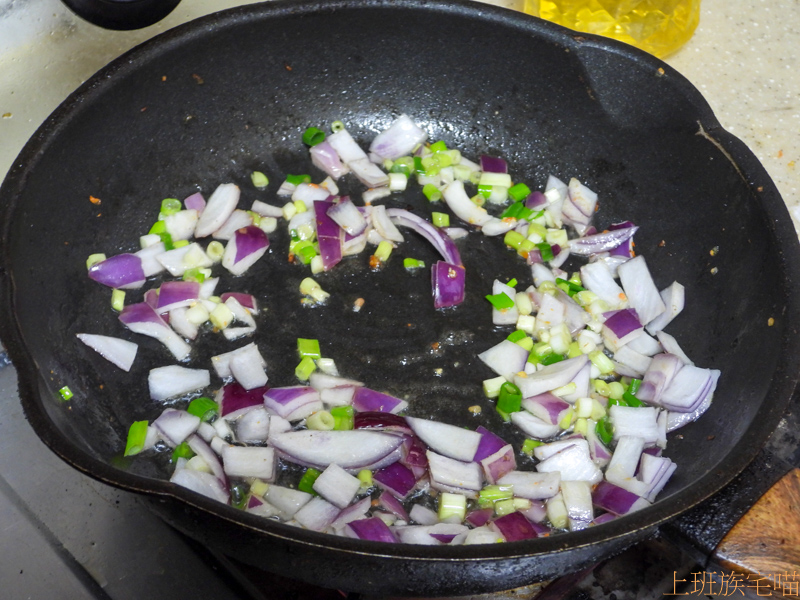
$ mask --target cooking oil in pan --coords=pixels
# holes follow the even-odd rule
[[[525,12],[578,31],[610,37],[636,46],[659,57],[666,56],[679,48],[691,38],[699,22],[700,0],[525,0]]]

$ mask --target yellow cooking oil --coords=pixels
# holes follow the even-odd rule
[[[663,57],[677,50],[691,38],[699,22],[700,0],[525,0],[525,12],[578,31],[610,37],[636,46],[659,57]]]

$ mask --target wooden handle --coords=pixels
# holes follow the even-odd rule
[[[800,469],[794,469],[775,484],[758,501],[735,525],[716,548],[713,557],[722,568],[741,576],[742,580],[751,589],[761,585],[759,595],[770,595],[783,598],[800,598],[800,485]]]

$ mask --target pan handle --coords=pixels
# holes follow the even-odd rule
[[[180,0],[62,0],[65,5],[78,16],[95,25],[112,30],[127,30],[140,29],[156,23],[165,17],[176,7]]]

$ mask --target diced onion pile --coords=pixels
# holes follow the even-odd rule
[[[148,382],[152,400],[171,403],[153,422],[139,421],[131,425],[125,454],[172,451],[174,483],[248,512],[313,530],[368,540],[432,545],[490,543],[527,539],[596,525],[651,505],[677,467],[663,452],[669,432],[698,418],[709,407],[720,372],[694,365],[664,329],[684,308],[684,288],[677,281],[658,291],[644,258],[633,253],[634,224],[625,221],[599,233],[592,225],[598,195],[575,179],[565,183],[551,175],[542,193],[513,182],[503,158],[484,156],[474,163],[441,142],[428,143],[426,132],[403,114],[364,151],[339,121],[329,136],[312,127],[305,134],[312,163],[328,176],[317,185],[309,176],[288,176],[277,193],[283,204],[255,201],[249,210],[239,208],[240,189],[230,182],[218,186],[207,200],[200,194],[163,201],[158,222],[140,240],[141,250],[114,256],[94,255],[88,261],[89,278],[110,288],[120,322],[131,331],[158,339],[177,362],[150,370]],[[477,355],[487,368],[483,389],[504,419],[528,437],[520,448],[506,442],[500,431],[474,430],[405,414],[409,403],[339,374],[334,361],[323,356],[318,339],[298,339],[297,380],[270,386],[266,361],[253,340],[259,318],[257,296],[234,289],[218,292],[221,274],[241,275],[266,254],[270,235],[283,220],[290,232],[289,258],[314,276],[373,246],[369,264],[377,270],[404,241],[402,229],[411,229],[430,242],[443,259],[431,266],[431,295],[442,319],[464,300],[466,268],[455,241],[475,231],[498,238],[530,265],[532,285],[496,280],[487,294],[487,317],[511,334]],[[430,220],[405,210],[375,203],[405,189],[413,178],[434,207],[446,206],[461,226],[449,226],[450,214],[436,207]],[[127,372],[136,358],[137,344],[107,335],[82,333],[78,339]],[[245,339],[243,346],[224,348],[206,365],[190,365],[192,340],[219,331],[228,342]],[[309,275],[297,291],[298,303],[324,303],[330,295]],[[351,173],[367,187],[360,204],[338,193],[336,180]],[[281,462],[299,465],[300,480],[278,483]],[[142,292],[140,302],[125,303],[125,290],[140,289],[157,277],[161,285]],[[577,273],[560,269],[571,255],[586,259]],[[525,454],[536,459],[532,470],[517,469],[517,458]],[[253,185],[264,190],[269,179],[254,172]],[[407,270],[425,267],[420,260],[405,258]]]

